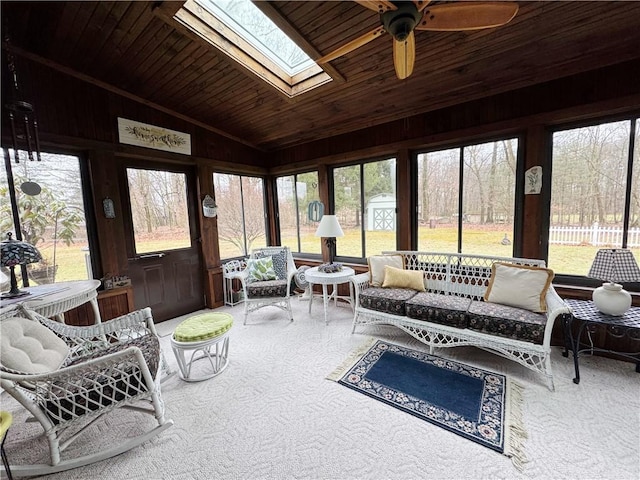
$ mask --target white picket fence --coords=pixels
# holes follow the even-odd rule
[[[622,228],[616,227],[601,227],[597,222],[588,227],[556,226],[550,227],[550,235],[549,240],[550,244],[569,245],[580,245],[607,246],[618,247],[622,245],[622,236],[623,232]],[[627,246],[631,248],[640,247],[640,228],[631,228],[628,232],[628,237]]]

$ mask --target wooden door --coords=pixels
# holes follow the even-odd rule
[[[159,322],[195,311],[204,307],[203,267],[199,243],[195,169],[187,166],[168,166],[164,169],[126,165],[124,171],[124,187],[128,193],[130,222],[126,222],[129,275],[133,283],[135,308],[151,307],[155,321]]]

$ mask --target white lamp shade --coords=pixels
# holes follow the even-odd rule
[[[323,215],[320,222],[317,230],[315,234],[316,237],[341,237],[345,235],[335,215]]]

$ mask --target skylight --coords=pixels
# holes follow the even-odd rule
[[[290,97],[306,92],[331,80],[330,76],[318,65],[265,14],[249,0],[187,0],[173,18],[186,26],[204,40],[257,76]]]
[[[311,58],[301,49],[260,10],[255,6],[251,0],[196,0],[219,18],[228,26],[275,62],[292,76],[315,64]]]

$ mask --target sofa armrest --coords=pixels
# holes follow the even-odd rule
[[[368,271],[364,273],[357,274],[350,277],[350,280],[353,285],[354,292],[355,296],[355,306],[359,305],[359,296],[360,292],[369,287],[370,276]]]
[[[547,291],[545,300],[547,305],[547,310],[546,314],[547,318],[547,323],[545,327],[544,341],[544,345],[550,345],[552,332],[555,320],[561,315],[571,313],[569,308],[564,301],[558,294],[552,284]]]

